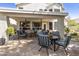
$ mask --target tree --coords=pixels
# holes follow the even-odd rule
[[[74,27],[77,28],[79,31],[79,24],[78,24]]]
[[[71,26],[76,26],[78,24],[74,21],[76,20],[68,20],[68,25]]]

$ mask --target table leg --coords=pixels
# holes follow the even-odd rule
[[[54,41],[54,53],[55,51],[55,39]]]

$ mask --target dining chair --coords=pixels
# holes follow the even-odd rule
[[[54,43],[59,46],[58,47],[62,46],[64,49],[66,55],[68,55],[68,52],[67,51],[68,49],[67,46],[69,45],[71,39],[71,36],[67,36],[63,39],[62,40],[58,40]],[[67,50],[66,49],[67,49]]]
[[[49,55],[48,49],[50,48],[51,50],[53,49],[49,46],[51,46],[51,41],[48,37],[48,35],[38,34],[38,44],[42,47],[38,50],[40,51],[42,48],[46,48],[47,55]]]
[[[59,31],[54,31],[50,34],[52,34],[52,36],[57,36],[59,40],[61,39]]]
[[[17,30],[17,35],[19,40],[19,38],[23,38],[27,37],[27,33],[21,30]]]

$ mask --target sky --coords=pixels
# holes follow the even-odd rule
[[[16,4],[14,3],[0,3],[0,7],[12,8],[16,8]]]
[[[76,18],[78,18],[79,17],[78,13],[79,15],[79,3],[64,3],[64,5],[65,11],[69,13],[69,17],[73,19]],[[0,7],[12,8],[16,8],[16,4],[14,3],[0,3]]]
[[[75,19],[73,18],[78,18],[79,16],[79,3],[64,3],[64,5],[65,11],[69,13],[70,18]]]

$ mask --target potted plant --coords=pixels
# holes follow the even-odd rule
[[[14,27],[10,25],[9,27],[8,25],[7,32],[6,30],[8,37],[9,35],[9,40],[10,38],[11,37],[14,35],[15,35],[15,31]]]

